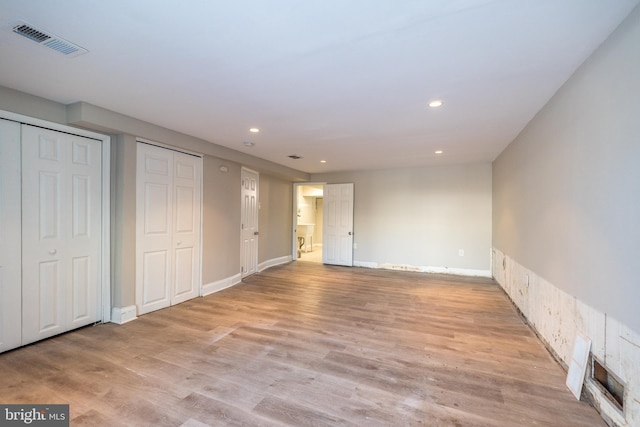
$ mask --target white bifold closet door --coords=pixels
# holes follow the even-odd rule
[[[143,314],[179,303],[198,296],[200,292],[200,253],[202,158],[145,143],[138,143],[137,154],[137,166],[136,261],[136,302],[138,314]]]
[[[100,141],[22,124],[22,344],[28,343],[99,321],[101,249],[102,146]]]

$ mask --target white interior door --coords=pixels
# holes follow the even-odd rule
[[[323,263],[328,264],[351,266],[353,265],[353,217],[354,195],[354,183],[347,183],[345,184],[325,184],[323,194]]]
[[[172,305],[191,299],[199,295],[200,287],[200,245],[202,158],[182,153],[174,152],[173,209],[173,258],[174,262],[173,275],[173,287],[171,301]]]
[[[21,345],[21,295],[22,289],[21,276],[21,203],[20,164],[20,123],[0,119],[0,353]]]
[[[102,242],[101,232],[102,144],[96,140],[22,124],[22,345],[94,322],[99,321],[101,248]]]
[[[136,249],[137,253],[136,268],[136,302],[139,314],[143,314],[173,305],[198,296],[200,289],[200,250],[202,158],[143,143],[139,143],[137,154],[137,200]]]
[[[241,198],[241,278],[246,277],[257,272],[259,231],[258,226],[258,201],[259,179],[258,173],[243,168],[241,174],[241,181],[242,185]]]

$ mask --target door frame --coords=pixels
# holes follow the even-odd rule
[[[292,261],[298,261],[297,252],[297,226],[298,202],[297,197],[298,191],[298,187],[303,186],[321,185],[323,186],[327,184],[327,182],[318,182],[315,181],[311,182],[299,182],[293,183],[293,193],[292,198],[293,202],[292,213]]]
[[[110,223],[111,214],[110,199],[111,138],[109,136],[61,124],[31,117],[3,110],[0,110],[0,118],[16,122],[89,138],[101,141],[102,151],[101,202],[102,206],[101,213],[102,218],[101,231],[101,250],[99,302],[98,311],[102,322],[106,323],[111,321],[111,277],[110,240],[111,236]]]

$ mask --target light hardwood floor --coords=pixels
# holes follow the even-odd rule
[[[576,401],[564,384],[565,374],[521,319],[497,284],[489,279],[468,278],[332,266],[298,261],[251,276],[243,283],[219,293],[146,315],[125,325],[104,324],[83,329],[0,355],[0,403],[70,403],[72,425],[262,426],[279,425],[306,426],[341,425],[364,426],[604,426],[597,412],[586,403]]]

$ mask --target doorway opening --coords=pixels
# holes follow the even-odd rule
[[[324,183],[306,183],[304,184],[295,184],[294,193],[294,207],[295,211],[294,220],[294,259],[302,261],[322,263],[323,227],[323,193]]]

